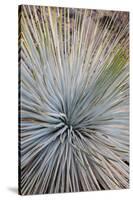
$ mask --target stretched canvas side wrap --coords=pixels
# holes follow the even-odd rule
[[[22,5],[19,8],[19,72],[19,194],[24,195],[89,191],[108,190],[125,189],[129,187],[129,13],[122,11],[94,10],[89,9],[67,8],[42,6]]]

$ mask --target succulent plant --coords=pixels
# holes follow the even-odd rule
[[[129,38],[128,12],[79,9],[63,8],[32,6],[21,6],[19,16],[19,65],[20,79],[19,86],[20,90],[19,115],[19,153],[20,193],[24,195],[29,194],[55,193],[115,189],[128,188],[129,180],[129,131],[128,127],[129,81],[129,55],[128,48]]]

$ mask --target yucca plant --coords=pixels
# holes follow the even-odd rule
[[[32,6],[21,6],[19,18],[20,28],[19,34],[20,92],[20,121],[19,146],[20,164],[19,168],[20,176],[20,193],[24,195],[29,194],[87,191],[96,190],[128,188],[129,176],[129,141],[128,118],[129,88],[128,79],[129,75],[128,34],[128,12],[113,11],[101,11],[82,9],[60,8]]]

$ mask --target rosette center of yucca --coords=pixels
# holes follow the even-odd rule
[[[63,120],[65,126],[66,124],[69,130],[71,127],[72,129],[71,118],[68,118],[64,113],[63,115],[65,116]]]

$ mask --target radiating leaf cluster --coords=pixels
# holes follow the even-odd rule
[[[108,11],[109,17],[105,15],[104,11],[99,11],[83,9],[58,8],[31,6],[21,6],[21,10],[19,18],[20,22],[19,47],[20,55],[19,59],[20,63],[20,145],[19,149],[20,153],[20,188],[21,194],[53,193],[60,192],[71,192],[110,189],[128,188],[129,170],[129,145],[128,112],[129,87],[128,80],[129,73],[128,64],[128,13],[122,12],[114,12]],[[122,20],[120,16],[125,16],[126,14],[127,18]]]

